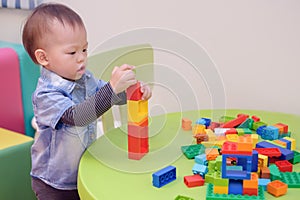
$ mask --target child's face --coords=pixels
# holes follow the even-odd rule
[[[53,24],[52,33],[47,37],[46,46],[45,50],[48,63],[45,67],[55,73],[64,78],[72,80],[76,80],[80,79],[85,72],[87,60],[87,49],[88,45],[87,40],[87,36],[85,28],[77,26],[73,28],[73,27],[67,24],[63,25],[59,21],[54,21]]]

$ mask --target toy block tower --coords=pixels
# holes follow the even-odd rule
[[[128,159],[140,160],[144,155],[148,153],[149,149],[148,134],[148,100],[142,100],[141,86],[139,82],[131,86],[127,90],[127,99],[128,121]]]

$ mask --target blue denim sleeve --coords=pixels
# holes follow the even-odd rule
[[[64,92],[53,89],[48,89],[50,90],[42,91],[38,91],[34,94],[33,99],[34,110],[37,121],[38,122],[40,126],[48,126],[54,129],[55,129],[58,122],[65,111],[70,107],[74,105],[74,102],[72,101],[70,96]]]

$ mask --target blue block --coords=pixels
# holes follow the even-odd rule
[[[197,124],[201,124],[206,126],[207,127],[210,125],[211,121],[211,119],[205,118],[201,118],[197,120],[196,123]]]
[[[278,158],[281,160],[288,160],[293,159],[294,155],[293,151],[292,151],[288,149],[283,148],[274,144],[270,143],[266,141],[262,141],[256,144],[256,148],[279,148],[279,149],[281,152],[281,156]]]
[[[242,196],[243,192],[243,180],[239,180],[229,179],[228,192],[228,194],[241,194]]]
[[[267,184],[271,182],[271,180],[269,179],[265,179],[259,178],[258,181],[258,185],[263,187],[263,188],[266,192],[267,188]]]
[[[195,157],[195,162],[199,164],[206,165],[208,165],[208,163],[206,159],[206,154],[201,154],[196,156]]]
[[[205,175],[208,171],[208,169],[206,165],[202,165],[202,164],[195,163],[192,169],[193,174],[198,174],[204,177]]]
[[[222,178],[232,179],[243,180],[250,180],[251,176],[252,160],[252,156],[241,155],[237,154],[223,154],[222,157]],[[242,171],[233,170],[227,169],[227,161],[226,163],[227,158],[236,158],[237,162],[236,166],[242,166]]]
[[[287,146],[287,149],[291,150],[291,141],[287,140],[283,138],[282,138],[278,140],[285,142]]]
[[[263,126],[261,126],[257,128],[256,133],[261,136],[265,127],[267,126],[265,125]]]
[[[263,128],[261,136],[262,139],[269,140],[275,140],[279,138],[279,128],[278,128],[274,126],[265,126],[267,127]]]
[[[255,150],[253,150],[252,153],[252,162],[251,171],[253,172],[257,172],[258,170],[258,152]]]
[[[152,180],[153,186],[154,186],[159,188],[175,180],[176,180],[176,167],[172,166],[168,166],[168,167],[162,169],[152,174],[153,182]]]

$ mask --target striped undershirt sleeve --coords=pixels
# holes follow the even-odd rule
[[[65,111],[60,120],[61,123],[63,123],[74,126],[86,126],[91,123],[95,121],[96,119],[102,115],[114,105],[121,105],[126,103],[126,94],[127,93],[123,92],[117,95],[114,93],[110,83],[108,83],[98,90],[96,94],[92,96],[83,102],[70,107]]]

